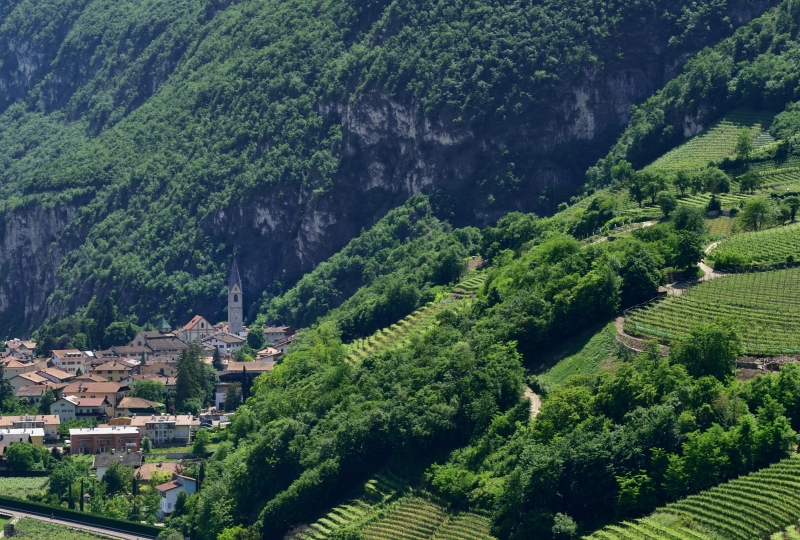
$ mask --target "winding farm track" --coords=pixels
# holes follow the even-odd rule
[[[530,410],[530,416],[533,417],[537,416],[541,407],[541,400],[540,396],[533,392],[530,388],[526,386],[524,392],[524,396],[529,399],[531,403]]]

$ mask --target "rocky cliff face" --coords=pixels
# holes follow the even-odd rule
[[[58,269],[65,255],[73,245],[61,235],[72,221],[77,211],[76,206],[67,205],[51,209],[34,206],[7,211],[0,222],[0,303],[0,326],[11,327],[27,327],[41,321],[47,298],[52,293]]]

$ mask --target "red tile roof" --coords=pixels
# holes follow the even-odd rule
[[[187,331],[191,329],[198,323],[205,318],[199,315],[195,315],[187,324],[182,327],[179,331]]]
[[[163,492],[178,488],[183,487],[182,484],[178,484],[175,480],[168,482],[160,485],[155,488],[157,491]]]

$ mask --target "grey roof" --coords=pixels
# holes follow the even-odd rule
[[[95,455],[93,466],[96,467],[107,467],[116,462],[120,462],[125,466],[140,467],[142,462],[142,456],[139,452],[123,453],[114,453],[106,452]]]
[[[188,349],[189,345],[180,339],[173,337],[164,337],[157,339],[148,339],[147,344],[153,351],[166,350],[179,350]]]
[[[229,292],[234,286],[234,285],[238,285],[239,289],[242,290],[242,286],[240,277],[237,263],[235,258],[234,258],[230,273],[229,283],[228,288]]]
[[[224,343],[229,344],[238,344],[247,340],[242,337],[227,333],[219,333],[211,336],[204,341],[211,341],[215,339]]]
[[[142,346],[116,346],[112,349],[120,355],[124,356],[145,353],[151,353],[154,351],[146,344]]]
[[[13,443],[18,442],[30,442],[31,438],[31,433],[17,433],[13,434],[9,433],[0,433],[0,445],[5,446],[9,446]]]

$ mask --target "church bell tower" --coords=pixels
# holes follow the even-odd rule
[[[243,302],[242,285],[235,257],[231,268],[228,289],[228,330],[230,334],[238,335],[243,332]]]

